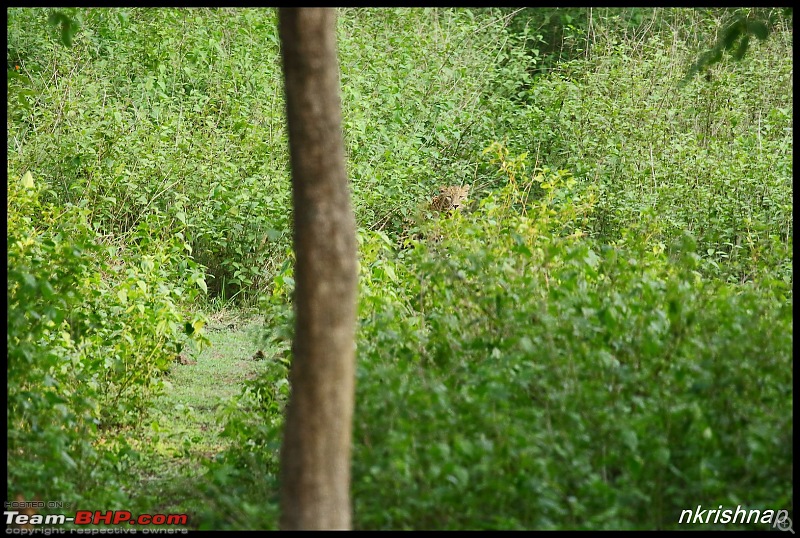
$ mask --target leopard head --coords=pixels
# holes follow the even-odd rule
[[[440,194],[433,198],[431,204],[431,208],[436,211],[443,212],[447,212],[459,209],[465,199],[467,198],[470,187],[468,184],[464,186],[449,186],[440,188]]]

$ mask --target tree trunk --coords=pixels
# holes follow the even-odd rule
[[[291,374],[291,392],[281,453],[281,529],[349,529],[352,523],[349,492],[352,419],[354,404],[354,381],[357,268],[355,222],[350,203],[343,146],[336,47],[336,13],[334,9],[282,8],[278,14],[283,58],[294,206],[295,290],[294,300],[296,317]]]

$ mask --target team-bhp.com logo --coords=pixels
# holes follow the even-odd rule
[[[134,517],[130,511],[121,510],[104,512],[83,510],[77,511],[74,517],[68,517],[63,514],[30,514],[12,510],[5,510],[6,525],[31,526],[42,525],[50,526],[71,523],[75,525],[120,525],[126,523],[130,525],[188,525],[188,514],[142,514]]]

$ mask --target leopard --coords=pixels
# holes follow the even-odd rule
[[[439,194],[433,197],[427,205],[428,211],[432,211],[444,214],[450,214],[461,209],[467,199],[470,186],[466,185],[464,186],[443,186],[439,188]],[[409,231],[419,227],[415,223],[413,219],[406,218],[404,224],[405,231],[401,236],[398,244],[401,249],[407,247],[410,240],[420,240],[424,238],[419,231]],[[440,234],[435,233],[428,238],[431,242],[439,242],[442,238]]]
[[[470,187],[468,184],[464,186],[444,186],[439,189],[440,193],[431,200],[430,207],[432,210],[444,213],[448,213],[459,209],[468,195]]]

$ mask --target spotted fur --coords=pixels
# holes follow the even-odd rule
[[[464,186],[458,186],[440,187],[440,193],[431,200],[431,209],[441,212],[447,212],[460,209],[459,208],[467,197],[470,188],[469,184]]]

